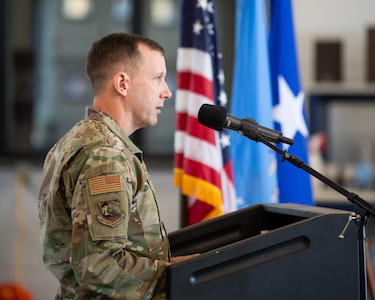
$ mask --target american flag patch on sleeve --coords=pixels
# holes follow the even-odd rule
[[[95,195],[105,193],[122,191],[123,187],[120,175],[118,174],[112,174],[110,175],[100,176],[93,178],[89,179],[88,181],[91,195]]]

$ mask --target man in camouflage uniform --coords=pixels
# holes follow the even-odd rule
[[[92,84],[94,93],[94,106],[87,108],[85,119],[77,123],[50,151],[45,160],[38,204],[39,211],[44,262],[60,283],[56,299],[165,299],[165,268],[172,263],[189,257],[171,258],[167,235],[159,214],[154,188],[142,157],[142,151],[127,137],[139,128],[155,125],[165,100],[171,97],[171,93],[165,81],[166,69],[163,48],[154,41],[137,35],[117,33],[108,35],[93,44],[86,61],[86,73]]]

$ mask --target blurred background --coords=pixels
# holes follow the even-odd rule
[[[85,106],[92,104],[92,93],[84,72],[85,57],[93,41],[111,32],[133,32],[145,35],[160,42],[167,49],[168,83],[173,93],[176,88],[176,59],[179,40],[180,0],[1,0],[0,5],[0,138],[0,225],[2,244],[0,248],[0,283],[16,282],[28,289],[35,299],[54,299],[57,283],[42,265],[39,238],[37,207],[37,194],[43,159],[50,147],[83,116]],[[362,198],[375,203],[373,167],[375,136],[375,0],[293,0],[295,29],[302,86],[305,92],[309,126],[311,137],[311,165],[341,184],[359,191]],[[174,97],[166,103],[158,126],[139,131],[132,137],[144,151],[147,164],[157,190],[162,214],[169,232],[180,228],[180,206],[179,191],[173,187]],[[216,0],[220,46],[223,53],[223,66],[226,78],[226,93],[230,95],[233,70],[235,1]],[[314,190],[316,202],[320,205],[345,208],[348,200],[316,183]]]

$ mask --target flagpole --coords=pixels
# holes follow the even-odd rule
[[[282,155],[282,163],[286,160],[295,166],[302,169],[346,197],[351,202],[354,204],[354,210],[349,214],[348,221],[343,230],[338,236],[338,238],[343,239],[345,238],[345,233],[350,223],[353,222],[358,227],[357,232],[359,255],[359,266],[360,276],[359,280],[360,284],[360,300],[368,300],[367,285],[366,252],[366,225],[370,215],[375,216],[375,207],[356,194],[348,191],[344,188],[323,175],[303,162],[303,161],[295,155],[289,153],[285,150],[282,150],[270,142],[263,136],[260,134],[256,136],[246,136],[257,142],[261,142],[270,148]]]
[[[180,228],[183,228],[187,226],[188,224],[188,201],[187,196],[180,193]]]

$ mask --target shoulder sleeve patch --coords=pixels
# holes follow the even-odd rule
[[[123,191],[123,187],[121,179],[120,174],[109,174],[111,175],[107,175],[95,177],[88,180],[88,182],[90,190],[90,194],[92,195],[96,195],[104,193],[115,192]]]
[[[116,199],[111,199],[113,200],[102,200],[98,202],[98,205],[100,209],[100,214],[98,214],[97,219],[99,222],[105,225],[109,226],[113,228],[119,224],[123,221],[125,217],[125,213],[121,208],[120,201]]]

